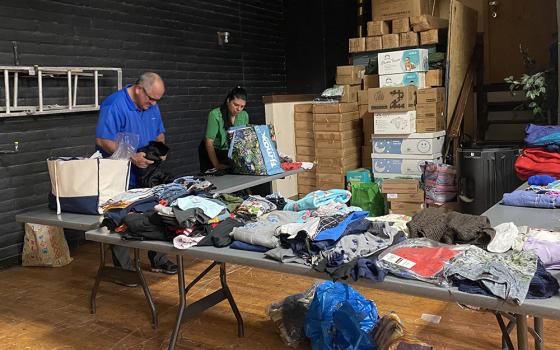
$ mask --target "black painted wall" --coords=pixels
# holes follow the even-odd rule
[[[177,173],[195,172],[198,167],[196,150],[204,131],[208,110],[222,102],[227,90],[238,84],[245,86],[249,93],[248,110],[252,121],[264,121],[264,107],[261,102],[261,95],[286,93],[285,49],[286,43],[284,5],[282,1],[251,0],[227,0],[213,1],[191,0],[17,0],[0,0],[0,65],[13,65],[12,41],[17,41],[21,65],[79,66],[110,66],[123,68],[125,83],[132,83],[141,72],[151,70],[159,73],[166,83],[167,91],[160,105],[167,130],[167,139],[172,151],[169,161]],[[14,215],[29,208],[44,206],[50,186],[45,159],[49,156],[87,155],[93,152],[96,112],[36,117],[17,117],[0,120],[0,149],[10,148],[14,141],[19,141],[21,152],[10,155],[0,155],[0,266],[14,261],[21,254],[23,235],[22,225],[14,222]],[[216,31],[227,31],[231,33],[229,46],[218,47],[216,37]],[[4,94],[3,83],[0,87],[0,96]]]

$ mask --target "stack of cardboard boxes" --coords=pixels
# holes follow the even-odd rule
[[[315,149],[316,173],[316,185],[318,189],[344,188],[345,184],[345,174],[347,170],[358,168],[361,160],[360,147],[362,142],[360,129],[361,121],[359,117],[358,105],[355,100],[354,102],[334,103],[321,103],[313,105],[313,121]]]
[[[387,201],[389,213],[400,214],[411,216],[424,208],[424,191],[419,186],[419,181],[414,179],[389,179],[382,181],[381,190]]]
[[[372,151],[370,139],[373,133],[373,113],[370,113],[368,109],[368,99],[367,92],[369,88],[379,88],[379,77],[376,73],[369,75],[364,75],[362,82],[362,89],[358,93],[358,101],[360,118],[362,119],[363,142],[362,149],[362,167],[371,168],[371,155]]]
[[[296,161],[314,162],[315,158],[315,148],[313,126],[313,104],[295,104],[294,107],[295,144],[296,144]],[[316,178],[315,169],[298,174],[298,194],[301,196],[313,191],[316,189]]]

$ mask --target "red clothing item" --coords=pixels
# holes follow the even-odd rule
[[[301,168],[302,163],[300,162],[291,162],[293,163],[283,162],[285,163],[281,163],[281,167],[285,170],[287,171],[292,170],[296,170]]]
[[[435,276],[442,270],[446,263],[463,251],[461,250],[450,249],[445,247],[403,247],[391,251],[391,253],[398,256],[411,261],[415,263],[415,264],[410,270],[420,276],[426,278],[430,278]]]
[[[560,175],[560,153],[549,152],[544,148],[525,148],[515,162],[515,172],[519,179],[526,180],[533,175],[540,175],[544,174],[553,176],[559,179]]]

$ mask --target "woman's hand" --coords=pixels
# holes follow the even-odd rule
[[[139,168],[146,168],[150,165],[154,163],[154,162],[150,160],[145,158],[146,154],[147,153],[142,152],[138,152],[133,155],[130,159],[133,164]]]

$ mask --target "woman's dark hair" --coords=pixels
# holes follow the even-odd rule
[[[245,89],[239,86],[237,86],[229,92],[220,108],[220,109],[224,123],[224,126],[227,131],[232,125],[229,116],[229,111],[227,105],[228,102],[234,99],[241,99],[247,102],[247,93]]]

